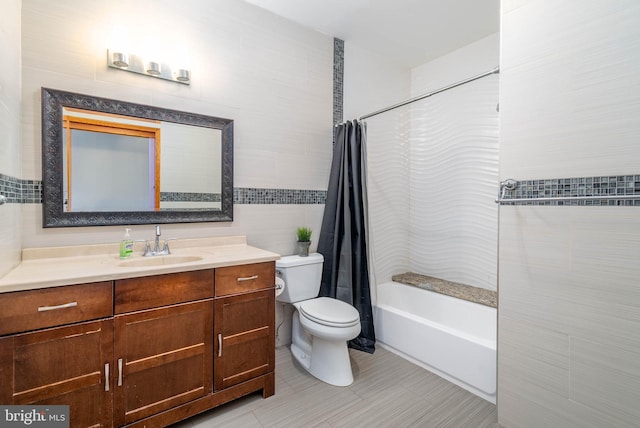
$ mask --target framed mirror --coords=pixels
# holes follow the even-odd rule
[[[43,227],[62,227],[228,221],[233,221],[233,120],[220,118],[51,89],[42,87],[42,135]]]

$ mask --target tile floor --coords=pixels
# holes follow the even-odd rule
[[[280,428],[313,427],[339,427],[352,428],[359,427],[490,428],[498,428],[496,406],[378,346],[374,355],[350,350],[355,381],[350,387],[337,387],[326,384],[309,375],[292,357],[288,348],[283,347],[276,350],[276,395],[263,400],[260,393],[250,395],[177,424],[172,428],[194,428],[217,427],[249,428],[276,427]]]

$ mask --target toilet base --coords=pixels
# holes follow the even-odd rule
[[[326,340],[316,336],[312,336],[305,332],[300,323],[298,312],[295,310],[292,325],[292,340],[291,351],[296,361],[304,367],[313,376],[326,383],[337,386],[348,386],[352,384],[354,380],[352,372],[350,359],[346,340]]]

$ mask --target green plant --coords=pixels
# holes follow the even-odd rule
[[[303,242],[307,242],[311,240],[312,231],[310,228],[306,227],[298,227],[297,230],[297,235],[298,241]]]

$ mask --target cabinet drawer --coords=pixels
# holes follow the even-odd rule
[[[180,303],[204,299],[213,297],[213,291],[214,277],[212,269],[196,271],[184,272],[118,280],[115,283],[115,313],[120,314],[139,310],[148,309]]]
[[[275,262],[266,262],[261,263],[218,268],[215,271],[215,293],[216,297],[274,287],[275,283]]]
[[[0,335],[20,332],[113,316],[113,290],[111,281],[104,282],[76,285],[49,288],[0,294]]]

